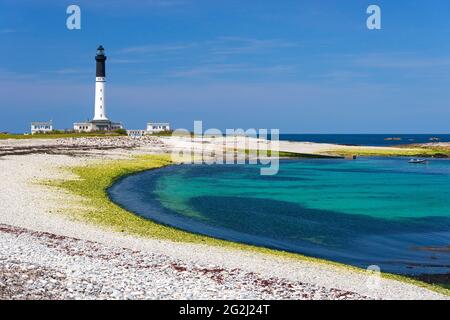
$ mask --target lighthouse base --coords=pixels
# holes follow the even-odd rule
[[[86,132],[107,131],[114,131],[119,129],[123,129],[123,125],[120,123],[116,123],[109,120],[91,120],[93,121],[74,123],[73,128],[74,131],[79,132]]]

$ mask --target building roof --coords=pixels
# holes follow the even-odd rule
[[[48,121],[46,122],[31,122],[31,124],[36,126],[37,125],[52,125],[52,121]]]

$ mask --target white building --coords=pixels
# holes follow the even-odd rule
[[[147,131],[145,130],[141,130],[137,129],[139,130],[127,130],[127,135],[131,137],[141,137],[146,135],[147,133]]]
[[[73,126],[73,130],[77,132],[84,132],[105,131],[112,131],[120,129],[123,129],[123,125],[120,123],[116,123],[109,121],[97,121],[93,120],[91,121],[74,123]]]
[[[149,122],[148,124],[147,122],[147,133],[151,134],[156,133],[167,131],[170,131],[170,124],[168,123],[153,123]]]
[[[49,122],[32,122],[31,125],[31,134],[44,133],[49,133],[53,131],[53,126],[52,121],[47,121]]]

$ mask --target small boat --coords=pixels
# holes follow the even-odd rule
[[[428,163],[428,160],[424,159],[412,159],[408,161],[408,163],[413,164],[424,164]]]

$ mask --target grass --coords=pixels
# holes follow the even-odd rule
[[[450,157],[450,148],[430,146],[431,147],[420,147],[416,146],[412,147],[408,146],[392,148],[370,148],[360,147],[340,149],[322,152],[319,154],[309,154],[281,151],[262,151],[262,156],[277,156],[283,158],[318,158],[341,157],[362,156],[373,157],[377,156],[394,157],[428,157],[445,158]],[[234,149],[235,152],[245,153],[245,155],[259,155],[259,150],[239,149]]]
[[[345,149],[339,149],[327,152],[327,154],[342,156],[346,157],[347,156],[381,156],[398,157],[402,156],[407,157],[450,157],[450,149],[442,148],[423,147],[407,148],[390,148],[382,149],[384,148],[375,149],[360,147],[357,148]]]
[[[111,202],[107,194],[106,189],[110,186],[118,179],[123,176],[138,172],[162,167],[171,164],[170,156],[142,156],[128,160],[117,160],[95,165],[70,168],[72,172],[81,178],[78,180],[68,180],[49,183],[60,187],[82,197],[83,205],[85,209],[73,213],[78,217],[97,224],[110,227],[116,231],[129,233],[145,237],[149,237],[176,241],[200,243],[207,241],[205,237],[196,235],[161,225],[137,216],[125,210]]]
[[[292,253],[231,242],[191,233],[174,228],[162,225],[140,217],[124,209],[110,201],[106,190],[116,181],[124,176],[147,170],[164,167],[171,164],[170,156],[164,155],[153,155],[151,156],[141,156],[127,160],[112,160],[98,164],[69,168],[70,171],[80,178],[75,180],[51,181],[46,182],[47,185],[56,186],[81,197],[82,205],[76,205],[77,209],[68,209],[72,215],[84,221],[102,226],[115,231],[148,238],[164,239],[176,242],[196,243],[260,253],[292,259],[332,265],[338,268],[343,268],[357,272],[366,272],[365,270],[342,264]],[[430,289],[450,296],[450,290],[440,286],[427,284],[407,277],[389,274],[382,274],[384,278],[394,279]]]
[[[105,137],[118,136],[122,136],[123,134],[112,132],[105,133],[103,132],[93,132],[91,133],[59,133],[37,134],[32,135],[30,134],[8,134],[0,133],[0,140],[11,139],[21,140],[30,139],[49,139],[68,138],[91,137]]]
[[[166,137],[174,135],[174,131],[172,130],[165,130],[167,131],[162,131],[149,134],[147,135],[152,136],[157,136]],[[181,134],[182,136],[184,135],[182,134]]]
[[[328,155],[312,154],[300,153],[284,151],[267,150],[251,149],[238,149],[230,149],[229,152],[234,152],[234,154],[244,154],[247,156],[251,155],[254,156],[268,157],[291,158],[314,159],[323,158],[334,158],[337,156]]]

